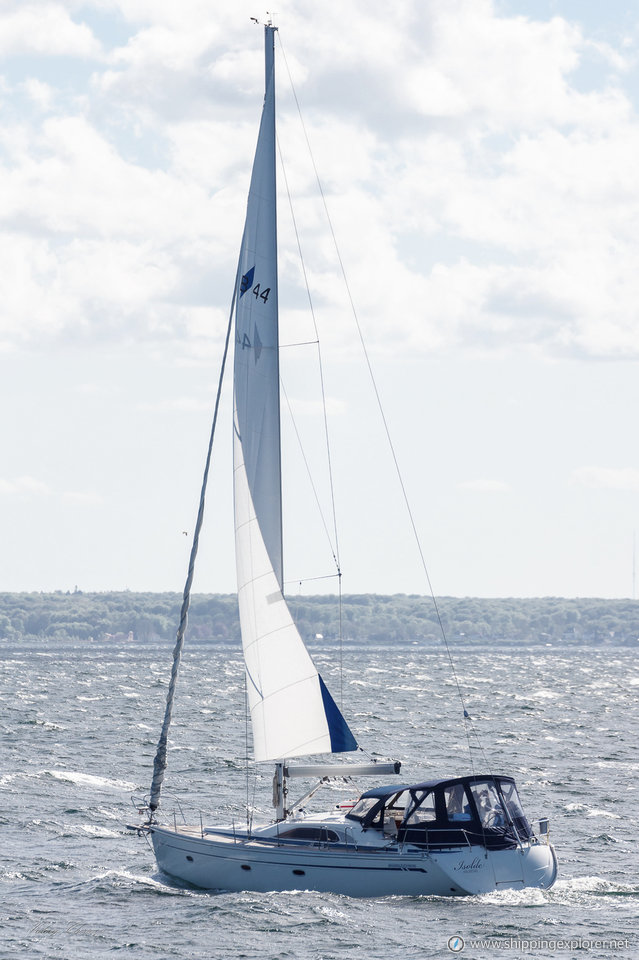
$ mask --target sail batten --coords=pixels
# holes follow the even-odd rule
[[[251,180],[236,289],[234,382],[234,492],[236,555],[239,611],[256,760],[270,760],[355,749],[356,741],[317,671],[295,625],[283,594],[277,251],[277,240],[273,42],[274,28],[266,26],[266,91]]]

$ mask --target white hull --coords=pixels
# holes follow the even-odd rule
[[[527,843],[516,849],[489,851],[478,845],[442,851],[426,852],[410,845],[395,844],[384,847],[356,847],[350,844],[335,846],[281,845],[265,838],[260,840],[235,837],[230,833],[201,832],[199,828],[178,827],[178,831],[151,825],[150,832],[158,865],[167,874],[202,888],[214,890],[263,892],[302,889],[364,897],[391,895],[430,895],[447,896],[474,895],[501,889],[520,889],[528,886],[547,888],[554,882],[557,869],[554,852],[550,844]]]

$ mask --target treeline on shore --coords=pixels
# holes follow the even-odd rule
[[[398,594],[390,596],[368,594],[343,596],[341,606],[335,596],[309,596],[288,598],[291,611],[305,641],[343,641],[379,643],[416,641],[441,642],[440,620],[450,643],[593,644],[637,644],[639,640],[639,602],[627,599],[526,598],[522,599],[438,598],[436,607],[431,597]],[[178,593],[86,592],[0,593],[0,638],[8,641],[52,640],[102,641],[127,640],[141,642],[171,640],[176,634],[182,598]],[[238,600],[234,594],[200,594],[192,596],[189,614],[188,638],[192,641],[239,642]]]

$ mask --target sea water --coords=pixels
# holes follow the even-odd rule
[[[471,898],[387,897],[365,900],[319,893],[214,893],[188,888],[159,872],[147,842],[124,827],[142,821],[130,799],[148,792],[170,668],[170,644],[65,643],[15,644],[0,642],[1,958],[168,958],[338,960],[402,960],[433,957],[576,957],[594,960],[639,956],[638,796],[639,678],[636,650],[626,647],[461,647],[454,650],[457,679],[482,747],[468,740],[456,683],[443,650],[418,644],[346,647],[341,669],[329,645],[314,646],[313,654],[367,754],[402,759],[402,781],[488,772],[515,775],[529,820],[548,815],[559,862],[559,877],[552,890],[505,891]],[[272,816],[270,769],[256,771],[245,763],[247,735],[243,673],[237,647],[201,643],[186,649],[178,688],[162,811],[169,822],[182,811],[190,822],[245,824],[247,799],[257,822]],[[368,780],[356,785],[344,783],[318,800],[318,809],[347,801],[375,784]]]

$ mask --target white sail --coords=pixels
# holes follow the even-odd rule
[[[275,118],[273,28],[266,26],[266,93],[251,181],[238,275],[239,283],[236,295],[234,385],[234,489],[237,573],[239,610],[256,760],[271,760],[356,749],[356,741],[322,680],[294,624],[283,596],[278,329]]]

